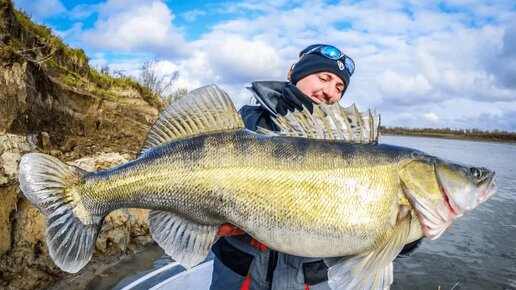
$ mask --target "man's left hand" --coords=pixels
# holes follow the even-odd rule
[[[228,223],[224,223],[219,227],[218,234],[220,236],[226,236],[241,235],[245,234],[245,231],[238,227],[232,224]]]

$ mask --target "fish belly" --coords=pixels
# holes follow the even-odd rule
[[[243,186],[241,181],[234,180],[241,185],[233,186],[234,190],[224,190],[222,194],[229,194],[222,198],[226,203],[221,214],[230,222],[244,229],[255,238],[272,248],[296,255],[317,257],[340,256],[363,252],[374,247],[391,233],[393,216],[397,215],[398,210],[397,201],[398,187],[392,183],[372,182],[365,172],[361,174],[358,170],[337,169],[312,171],[306,170],[290,170],[286,172],[279,170],[268,170],[257,174],[256,170],[250,171],[239,169],[237,174],[245,180],[252,181]]]

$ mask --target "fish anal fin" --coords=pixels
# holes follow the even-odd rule
[[[166,254],[170,256],[184,267],[188,269],[202,262],[207,256],[213,244],[218,238],[218,232],[219,226],[197,224],[172,213],[163,211],[158,211],[154,210],[149,212],[149,229],[154,240],[164,249]]]
[[[348,257],[336,258],[328,258],[324,259],[325,263],[329,266],[328,277],[328,282],[332,290],[357,289],[369,289],[380,290],[389,289],[393,281],[393,271],[392,262],[402,249],[406,242],[410,232],[410,226],[411,220],[410,215],[407,215],[394,227],[392,236],[379,245],[376,249],[366,254]]]
[[[226,92],[214,85],[209,85],[194,90],[174,101],[162,112],[149,131],[140,153],[143,153],[150,149],[175,140],[224,130],[243,129],[244,125],[242,120]]]

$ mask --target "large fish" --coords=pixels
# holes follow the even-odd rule
[[[259,134],[244,129],[242,121],[227,95],[215,86],[207,86],[194,91],[170,105],[155,123],[138,158],[113,169],[99,172],[87,172],[46,155],[34,153],[24,155],[20,163],[19,182],[24,195],[47,216],[46,237],[51,257],[62,270],[73,273],[78,271],[90,260],[102,221],[107,214],[118,208],[145,208],[153,210],[149,213],[149,229],[154,239],[173,258],[188,268],[204,260],[218,236],[219,225],[226,223],[234,224],[271,248],[294,255],[309,257],[328,257],[324,260],[329,266],[329,283],[333,289],[387,289],[393,280],[392,262],[405,244],[425,236],[435,240],[456,219],[492,196],[495,191],[494,172],[484,168],[457,165],[410,148],[376,144],[377,125],[372,114],[359,114],[355,108],[345,109],[338,106],[315,106],[311,115],[305,110],[276,119],[281,130],[278,134],[264,130]],[[351,144],[358,142],[373,144]]]

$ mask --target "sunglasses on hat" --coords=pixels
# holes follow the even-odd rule
[[[329,59],[336,60],[344,59],[344,66],[350,75],[353,75],[355,69],[355,65],[353,60],[338,49],[336,47],[328,45],[324,45],[322,46],[318,46],[311,49],[304,54],[307,54],[316,53]]]

